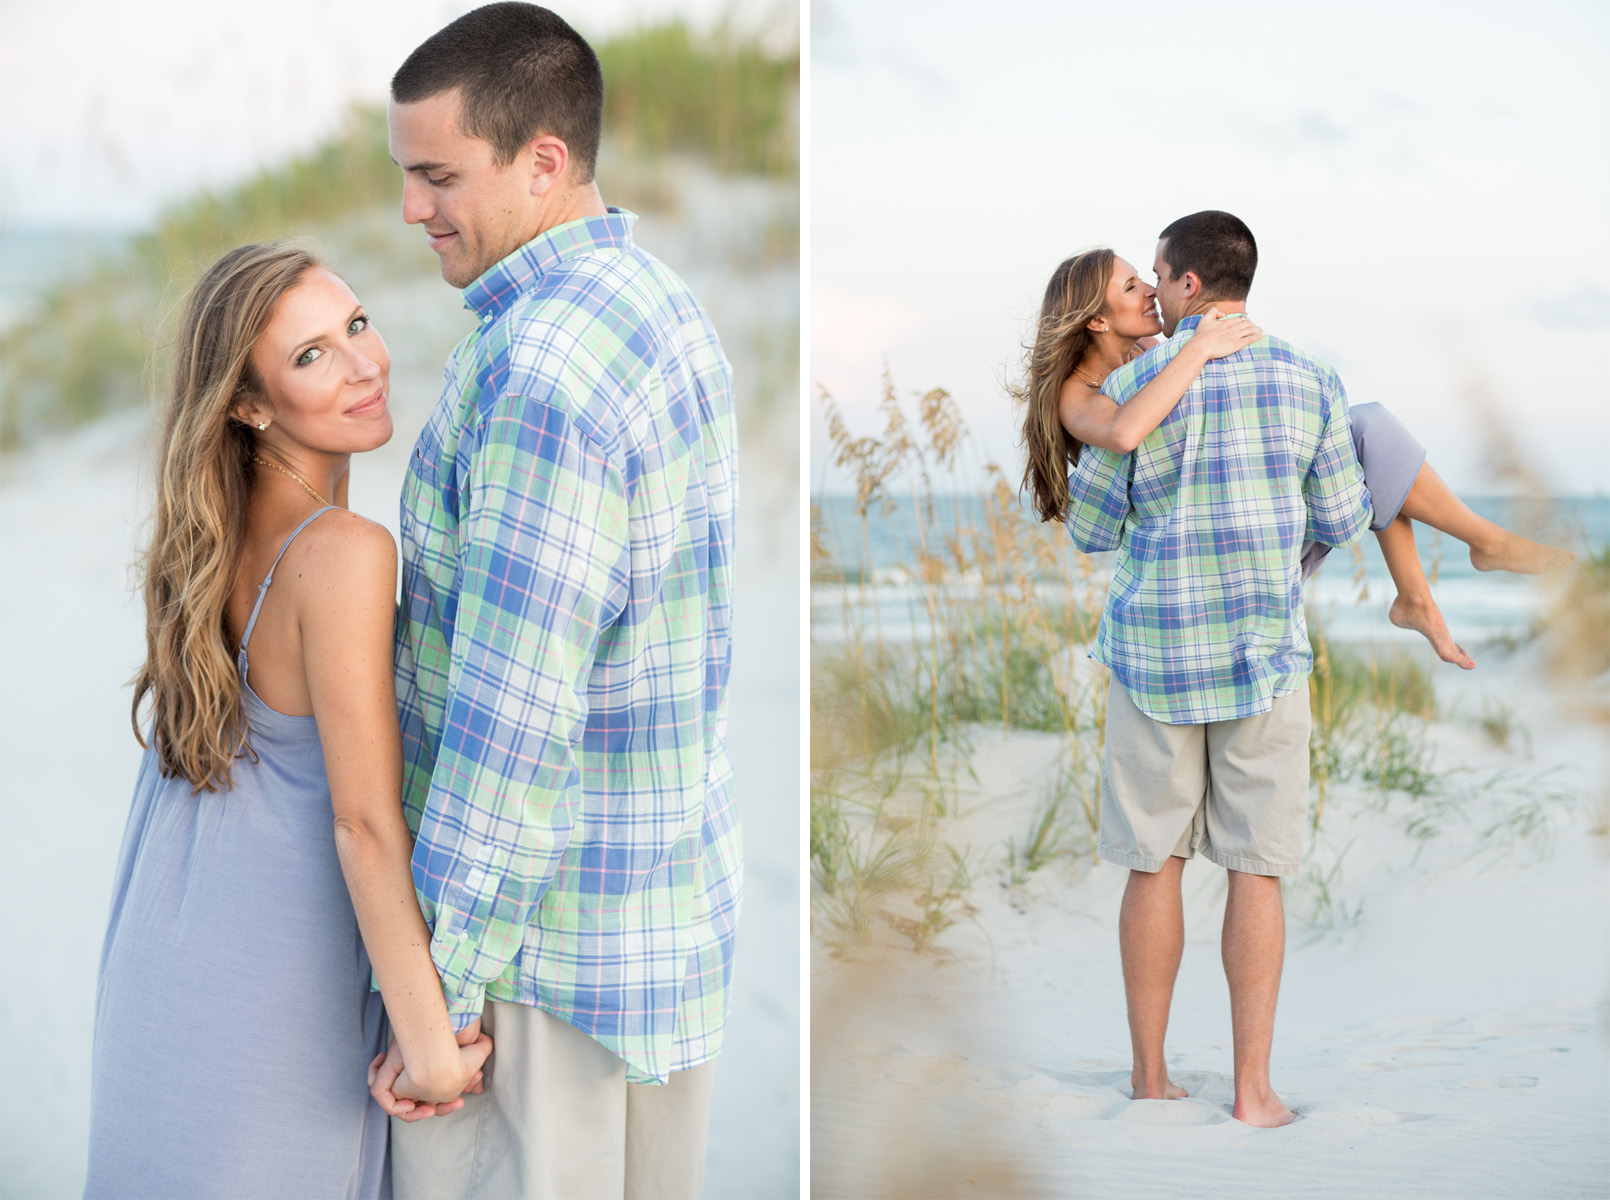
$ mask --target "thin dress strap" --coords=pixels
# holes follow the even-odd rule
[[[260,612],[267,591],[273,580],[273,573],[291,543],[309,524],[323,513],[338,507],[333,505],[328,505],[319,509],[309,516],[289,535],[271,566],[267,575],[258,587],[256,600],[243,634],[237,655],[244,656]]]

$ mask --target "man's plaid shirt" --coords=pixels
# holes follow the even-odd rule
[[[1069,532],[1081,550],[1119,551],[1092,657],[1108,666],[1140,710],[1166,724],[1201,724],[1269,712],[1275,697],[1299,691],[1313,666],[1302,600],[1300,553],[1305,539],[1342,547],[1360,538],[1370,523],[1372,509],[1352,443],[1344,388],[1333,369],[1280,340],[1267,337],[1223,359],[1210,360],[1170,416],[1129,456],[1087,447],[1070,479]],[[1108,376],[1102,391],[1121,405],[1158,374],[1190,337],[1201,317],[1182,320],[1173,338]]]
[[[482,324],[454,350],[443,395],[419,437],[402,494],[403,596],[395,642],[407,817],[417,836],[413,872],[455,1029],[478,1016],[485,997],[531,1004],[574,1024],[626,1061],[632,1082],[656,1081],[712,1058],[721,1045],[739,900],[741,848],[726,750],[737,438],[729,367],[710,322],[683,282],[631,241],[632,213],[614,211],[550,229],[492,268],[463,293]]]

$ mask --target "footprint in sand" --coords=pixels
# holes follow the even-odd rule
[[[1181,1126],[1220,1124],[1231,1119],[1227,1110],[1216,1103],[1217,1094],[1232,1095],[1228,1080],[1210,1073],[1194,1072],[1180,1075],[1175,1081],[1187,1089],[1188,1097],[1182,1100],[1133,1100],[1130,1095],[1131,1073],[1126,1069],[1102,1071],[1073,1072],[1045,1069],[1005,1090],[1003,1095],[1013,1107],[1035,1109],[1036,1114],[1152,1125]],[[1214,1093],[1214,1099],[1204,1098],[1204,1093]]]
[[[1109,1119],[1129,1123],[1163,1126],[1192,1126],[1221,1124],[1232,1119],[1230,1115],[1215,1107],[1201,1101],[1186,1100],[1147,1100],[1131,1101],[1109,1114]]]

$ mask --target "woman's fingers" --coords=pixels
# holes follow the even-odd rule
[[[419,1107],[412,1099],[397,1096],[392,1089],[403,1070],[403,1060],[394,1041],[388,1053],[370,1067],[370,1091],[377,1104],[389,1115],[405,1118]]]

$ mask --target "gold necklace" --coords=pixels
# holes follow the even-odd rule
[[[1072,373],[1090,386],[1098,389],[1103,386],[1104,380],[1100,379],[1093,379],[1075,366]]]
[[[297,482],[322,506],[328,506],[328,502],[313,489],[299,476],[287,469],[282,467],[259,456],[254,452],[251,457],[253,462],[277,471]]]

